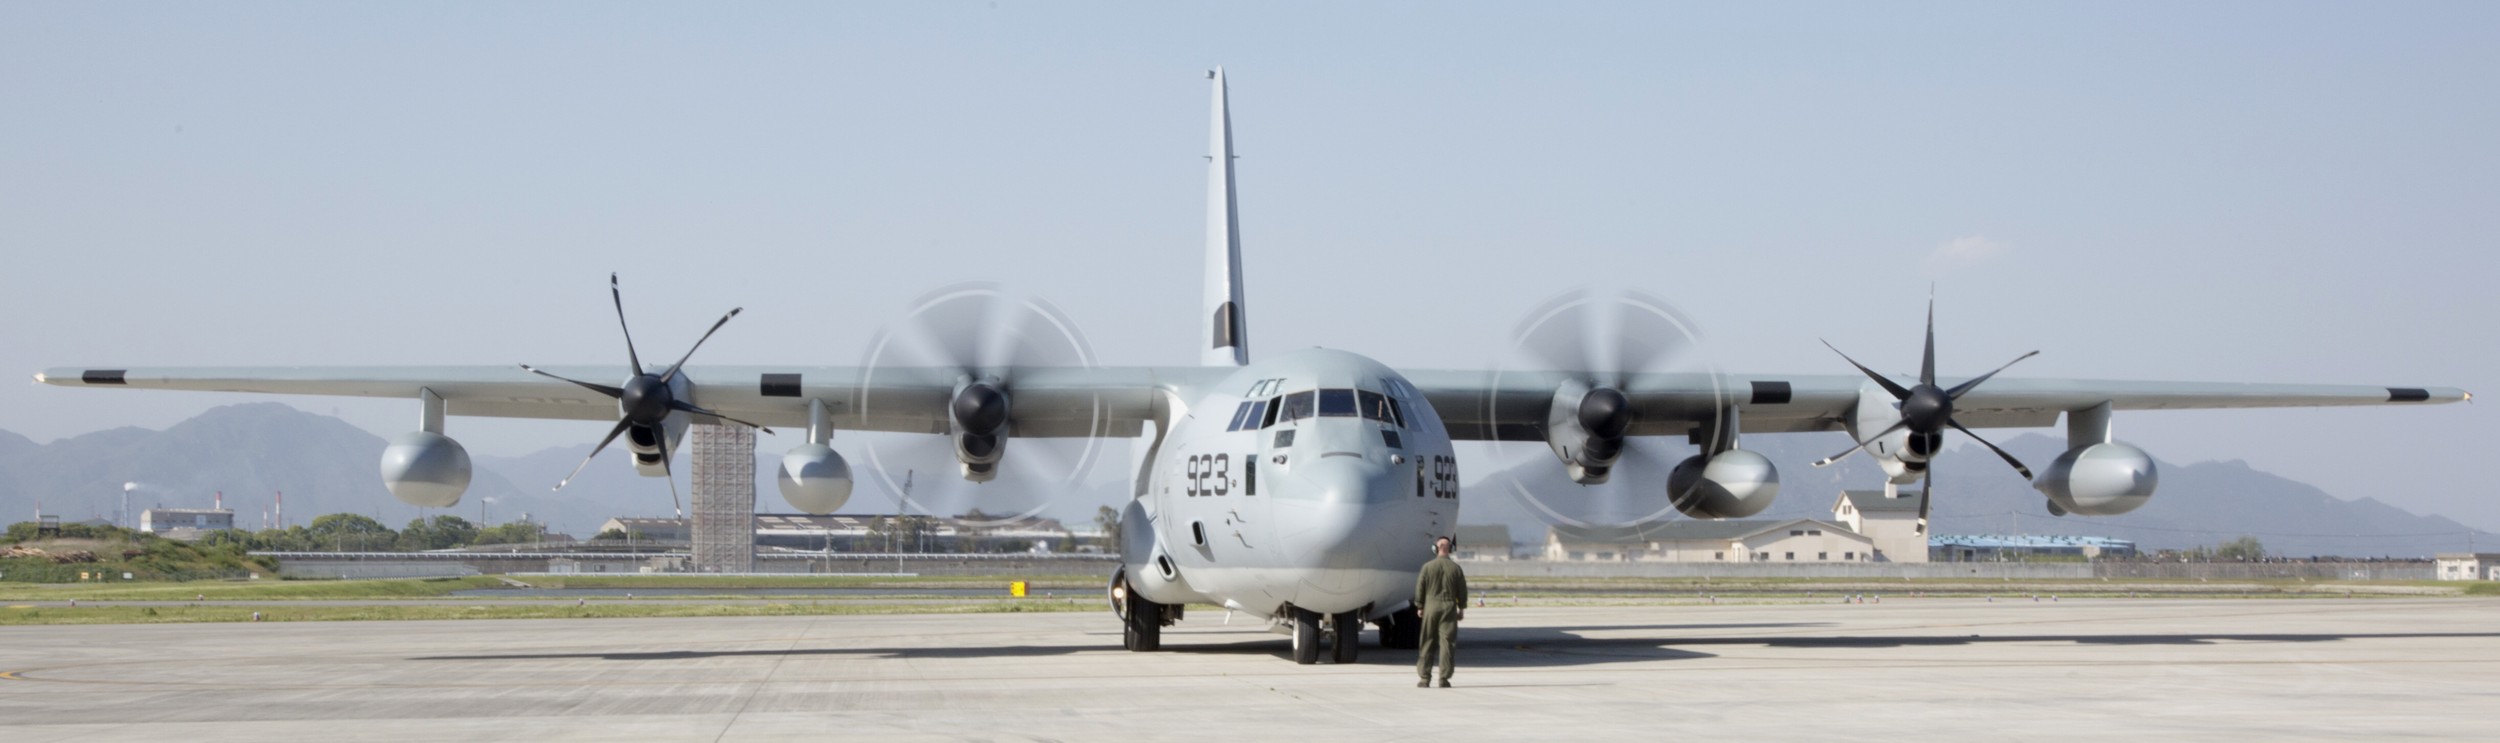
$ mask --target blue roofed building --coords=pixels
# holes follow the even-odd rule
[[[2076,557],[2091,559],[2107,557],[2131,557],[2137,554],[2135,543],[2129,540],[2090,536],[2046,535],[1941,535],[1929,540],[1932,561],[1963,562],[2011,560],[2037,556]]]

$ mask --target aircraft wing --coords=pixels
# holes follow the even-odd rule
[[[528,373],[514,366],[453,366],[445,367],[257,367],[53,368],[35,376],[38,383],[68,386],[417,399],[423,390],[442,398],[449,415],[613,421],[619,416],[617,401],[581,387]],[[805,427],[810,399],[824,400],[837,429],[913,433],[947,433],[947,407],[960,373],[956,369],[835,367],[686,367],[682,372],[693,385],[692,402],[723,414],[770,426]],[[1231,369],[1190,367],[1023,368],[1012,373],[1012,435],[1029,437],[1136,436],[1160,403],[1159,390],[1198,389]],[[605,383],[630,376],[625,366],[544,367],[556,375]]]
[[[576,386],[506,366],[444,367],[258,367],[56,368],[37,375],[37,381],[52,385],[416,399],[426,389],[443,398],[450,415],[612,421],[619,415],[615,401]],[[943,434],[949,430],[946,409],[959,371],[939,368],[689,366],[683,372],[694,385],[694,402],[728,415],[772,426],[805,426],[809,399],[823,399],[840,430]],[[2117,410],[2407,405],[2469,401],[2470,394],[2454,388],[1996,378],[1957,401],[1956,418],[1971,427],[2043,427],[2055,425],[2061,413],[2109,403]],[[1865,379],[1851,375],[1632,374],[1622,385],[1638,413],[1629,436],[1683,435],[1732,406],[1744,433],[1838,431],[1859,398]],[[1014,373],[1013,436],[1137,436],[1167,390],[1188,399],[1233,370],[1227,367],[1025,368]],[[1495,373],[1478,370],[1419,370],[1404,374],[1433,405],[1456,440],[1542,440],[1542,423],[1564,373]],[[588,380],[624,379],[622,366],[548,367],[557,375]]]
[[[2471,400],[2470,393],[2454,388],[1999,378],[1994,378],[1957,401],[1954,418],[1972,427],[2045,427],[2057,424],[2061,413],[2109,403],[2116,410],[2302,407],[2435,404]],[[1621,386],[1636,410],[1632,436],[1684,435],[1732,406],[1744,433],[1840,431],[1868,380],[1857,375],[1631,374]],[[1541,425],[1565,374],[1541,372],[1495,374],[1482,371],[1411,371],[1405,375],[1433,405],[1456,440],[1543,440]],[[1939,379],[1939,386],[1950,387],[1963,379]]]

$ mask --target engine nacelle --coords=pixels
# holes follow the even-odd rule
[[[850,468],[842,457],[829,447],[822,444],[803,444],[792,449],[782,458],[778,471],[777,483],[783,498],[798,511],[813,515],[831,514],[845,504],[852,493],[854,484]]]
[[[2112,442],[2079,447],[2066,452],[2049,465],[2034,485],[2056,507],[2070,513],[2089,516],[2119,515],[2135,510],[2146,503],[2157,486],[2157,474],[2153,459],[2143,451],[2127,444]]]
[[[380,465],[381,478],[394,497],[410,505],[434,508],[446,508],[457,504],[472,478],[471,460],[461,445],[446,436],[424,431],[415,431],[397,438],[384,451]]]
[[[1742,518],[1759,513],[1774,501],[1779,490],[1777,468],[1764,456],[1748,450],[1731,449],[1714,456],[1694,456],[1677,465],[1668,477],[1668,494],[1674,506],[1684,514],[1698,518]]]
[[[1559,387],[1548,410],[1545,430],[1548,446],[1563,463],[1567,474],[1574,482],[1585,485],[1604,484],[1624,449],[1624,435],[1633,418],[1630,400],[1620,391],[1606,387],[1589,387],[1579,381],[1570,381]]]
[[[1011,418],[1011,397],[993,378],[960,385],[949,403],[953,443],[962,476],[970,482],[988,482],[996,477],[1008,436],[1008,424]]]

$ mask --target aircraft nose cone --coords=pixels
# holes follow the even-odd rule
[[[1399,495],[1398,482],[1385,465],[1352,456],[1323,457],[1316,461],[1297,464],[1290,476],[1294,481],[1287,493],[1281,493],[1277,505],[1291,523],[1280,523],[1280,533],[1298,554],[1318,557],[1322,565],[1361,564],[1386,536],[1379,533],[1382,523],[1380,512]]]
[[[1372,461],[1359,452],[1323,453],[1317,461],[1297,463],[1291,474],[1311,500],[1339,504],[1356,504],[1384,500],[1391,492],[1384,484],[1388,469],[1384,464]]]

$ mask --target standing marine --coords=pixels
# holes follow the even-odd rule
[[[1436,651],[1440,687],[1449,688],[1454,666],[1457,626],[1463,615],[1468,592],[1462,568],[1450,557],[1454,544],[1453,537],[1443,536],[1434,542],[1435,558],[1424,565],[1418,578],[1414,600],[1422,619],[1417,666],[1419,688],[1431,686]]]

